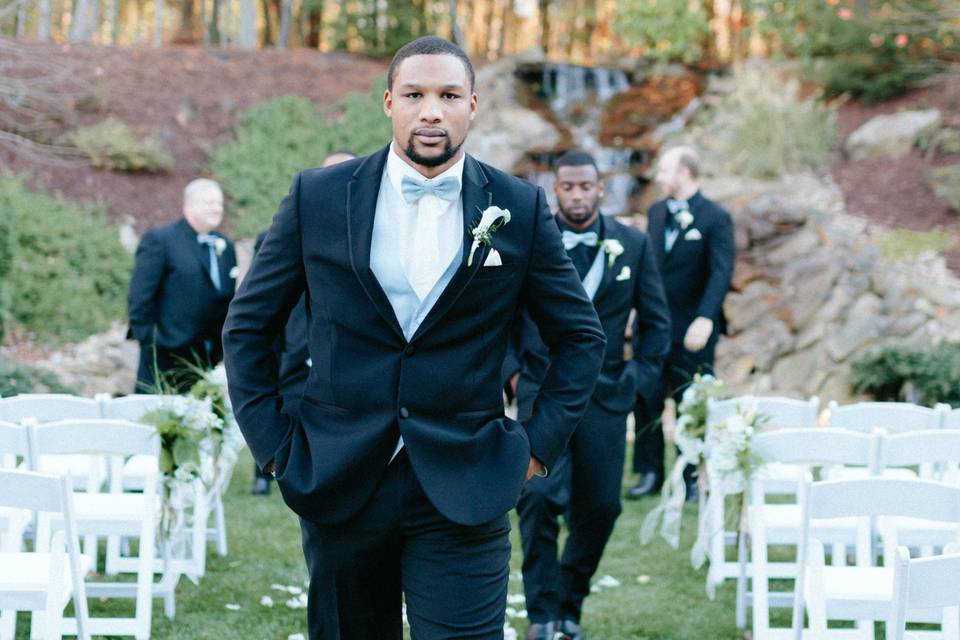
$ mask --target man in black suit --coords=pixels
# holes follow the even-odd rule
[[[261,249],[230,308],[224,332],[227,371],[237,419],[257,463],[275,476],[286,503],[301,516],[304,551],[310,575],[308,622],[311,639],[402,639],[402,598],[414,639],[502,638],[510,558],[508,511],[514,506],[527,479],[554,466],[585,409],[599,370],[605,341],[597,316],[567,256],[541,190],[467,156],[461,149],[477,107],[472,64],[460,49],[443,39],[426,36],[399,49],[390,66],[383,107],[393,126],[392,143],[377,153],[333,167],[300,172],[282,203]],[[533,415],[522,423],[504,417],[500,376],[512,320],[522,299],[551,349],[553,358]],[[281,414],[276,359],[271,345],[303,293],[310,313],[309,350],[313,360],[297,419]]]
[[[633,499],[659,491],[664,479],[664,440],[660,421],[666,393],[671,393],[678,404],[683,391],[696,373],[713,373],[715,347],[720,334],[725,332],[723,302],[730,285],[734,268],[735,248],[732,220],[729,214],[715,203],[703,196],[699,188],[700,161],[696,152],[690,147],[677,147],[667,151],[661,158],[656,178],[668,197],[652,205],[648,213],[648,233],[653,242],[670,310],[673,332],[671,349],[664,368],[666,387],[652,397],[639,396],[635,410],[636,437],[633,464],[634,472],[640,475],[638,482],[627,494]],[[696,486],[691,465],[685,471],[688,501],[696,498]]]
[[[525,487],[517,508],[524,554],[523,577],[530,620],[527,640],[553,640],[556,632],[566,639],[583,640],[580,621],[583,602],[621,508],[620,499],[626,443],[626,420],[637,395],[658,386],[662,364],[671,344],[669,312],[649,239],[640,231],[599,214],[605,186],[593,157],[581,151],[570,151],[557,159],[555,189],[559,207],[556,218],[566,250],[597,312],[607,340],[603,366],[586,414],[571,438],[567,452],[558,460],[549,477],[532,479]],[[516,385],[519,418],[523,420],[534,414],[538,391],[552,363],[536,325],[525,314],[517,344],[519,375]],[[637,320],[637,338],[632,359],[624,360],[624,342],[628,318],[635,309]],[[562,555],[558,562],[559,515],[568,517],[569,533]]]
[[[282,411],[291,416],[298,415],[300,399],[307,380],[310,368],[313,364],[308,350],[308,330],[309,320],[304,295],[300,299],[291,311],[283,333],[275,343],[276,354],[279,359],[279,391],[283,402]],[[270,477],[254,464],[254,482],[251,492],[255,495],[269,495]],[[320,165],[322,169],[356,158],[356,155],[349,151],[342,150],[329,154]],[[267,234],[267,229],[258,235],[254,247],[254,255],[258,252]]]
[[[207,179],[198,179],[189,183],[184,191],[183,219],[146,232],[138,245],[128,296],[129,337],[141,343],[136,391],[153,392],[158,385],[155,374],[159,373],[175,390],[186,390],[197,378],[191,367],[210,368],[222,359],[221,333],[228,306],[235,290],[236,256],[233,243],[215,230],[223,220],[223,196],[218,183]]]

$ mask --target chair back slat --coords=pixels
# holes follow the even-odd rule
[[[927,480],[910,480],[876,477],[861,479],[814,482],[808,489],[807,506],[810,518],[815,519],[854,517],[888,516],[918,518],[942,522],[960,522],[960,487]]]
[[[841,406],[834,402],[830,402],[830,427],[866,432],[879,428],[889,433],[899,433],[916,430],[928,430],[940,428],[941,414],[937,410],[909,403],[887,402],[864,402]]]
[[[36,511],[51,512],[60,512],[64,511],[63,496],[63,484],[67,480],[57,476],[26,471],[0,470],[0,507],[6,507]]]
[[[64,420],[30,426],[33,453],[37,459],[46,454],[78,454],[101,455],[158,455],[159,443],[155,429],[149,426],[129,421],[97,419],[95,420]]]
[[[47,422],[72,418],[95,419],[101,418],[101,404],[99,400],[74,396],[66,394],[22,394],[16,396],[0,399],[0,419],[12,422],[18,422],[28,419],[33,419],[39,422]]]

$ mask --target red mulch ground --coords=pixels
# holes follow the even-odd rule
[[[68,197],[87,200],[101,199],[108,205],[111,218],[133,222],[139,232],[179,216],[183,185],[204,170],[208,148],[229,138],[237,114],[245,108],[292,92],[309,98],[319,105],[329,104],[351,91],[367,91],[375,77],[385,71],[386,63],[361,56],[342,54],[322,54],[308,50],[244,52],[189,47],[141,48],[114,48],[102,46],[23,43],[31,57],[59,65],[69,65],[75,77],[88,84],[92,91],[107,98],[107,111],[129,124],[142,126],[160,136],[175,159],[175,166],[168,174],[136,175],[99,170],[87,165],[67,168],[47,166],[32,158],[21,157],[0,146],[0,169],[32,174],[31,185],[46,191],[59,191]],[[106,113],[77,113],[63,129],[99,122]]]
[[[960,163],[959,156],[937,156],[928,161],[920,150],[916,149],[908,156],[897,160],[850,161],[844,158],[834,169],[833,176],[845,194],[848,210],[890,227],[924,230],[940,229],[960,238],[960,216],[932,191],[926,183],[925,176],[929,166]],[[901,110],[937,108],[941,111],[946,125],[960,128],[960,70],[955,70],[939,79],[933,86],[913,91],[897,99],[877,105],[866,106],[853,102],[845,103],[838,111],[838,126],[843,139],[858,127],[876,115],[893,113]],[[953,271],[960,274],[960,243],[955,243],[947,258]]]

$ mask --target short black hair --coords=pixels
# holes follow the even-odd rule
[[[586,152],[578,149],[573,149],[564,153],[555,160],[554,165],[554,171],[557,172],[561,167],[570,166],[592,166],[597,173],[598,177],[601,177],[599,169],[593,156]]]
[[[470,90],[473,91],[475,86],[475,73],[474,68],[467,54],[459,47],[446,39],[435,36],[424,36],[406,44],[397,51],[392,59],[388,69],[387,78],[387,85],[389,90],[393,91],[393,83],[400,65],[407,58],[418,55],[451,55],[461,60],[465,67],[469,78]]]

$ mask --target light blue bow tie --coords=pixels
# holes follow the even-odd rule
[[[592,231],[584,233],[580,233],[564,230],[562,234],[563,247],[568,251],[581,244],[590,247],[596,247],[599,241],[598,234]]]
[[[670,198],[666,200],[666,204],[671,214],[676,214],[681,211],[689,211],[689,204],[687,200],[679,200]]]
[[[453,201],[459,196],[460,188],[460,182],[458,178],[450,176],[434,181],[420,180],[407,176],[403,176],[401,184],[401,191],[404,198],[409,204],[417,203],[425,194],[432,194],[446,201]]]

